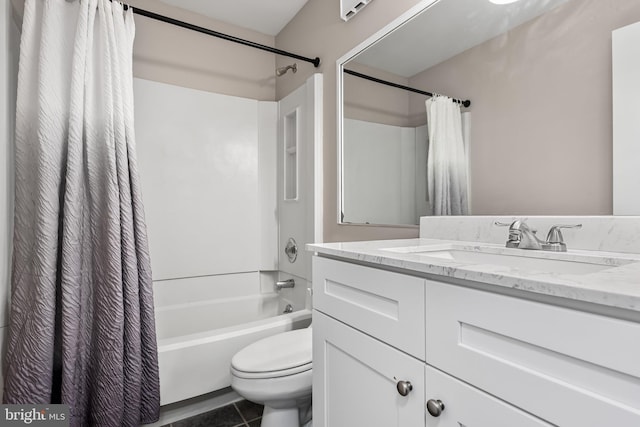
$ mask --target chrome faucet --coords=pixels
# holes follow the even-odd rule
[[[511,248],[528,249],[539,250],[543,249],[543,245],[545,242],[541,241],[536,235],[537,230],[531,228],[522,220],[516,220],[511,223],[507,223],[495,222],[495,225],[502,226],[509,226],[509,235],[506,243],[506,247]]]
[[[496,226],[509,226],[509,235],[505,247],[512,248],[553,251],[558,252],[566,252],[567,248],[561,232],[561,228],[581,228],[583,224],[569,225],[555,225],[551,227],[547,235],[546,241],[540,240],[536,234],[537,230],[530,228],[524,220],[516,220],[511,223],[494,222]]]

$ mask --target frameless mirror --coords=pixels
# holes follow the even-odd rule
[[[405,89],[410,88],[472,102],[469,108],[461,107],[461,127],[466,162],[469,215],[611,215],[612,208],[612,31],[640,20],[640,0],[525,0],[499,5],[487,0],[441,0],[424,3],[424,10],[362,50],[338,62],[339,83],[340,195],[340,222],[347,223],[399,225],[417,225],[420,217],[432,214],[428,193],[428,132],[425,102],[430,97]]]

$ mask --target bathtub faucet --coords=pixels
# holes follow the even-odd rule
[[[287,280],[281,281],[277,281],[275,285],[276,291],[279,291],[284,288],[292,288],[296,285],[294,279],[289,279]]]

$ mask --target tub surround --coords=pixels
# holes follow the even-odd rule
[[[154,281],[261,271],[278,270],[277,219],[273,214],[276,207],[276,187],[265,184],[276,181],[277,104],[195,90],[142,79],[134,79],[136,141],[145,206]]]

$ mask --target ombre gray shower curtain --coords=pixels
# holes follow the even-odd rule
[[[107,0],[26,0],[22,32],[18,85],[15,158],[16,180],[13,267],[10,323],[5,364],[4,403],[68,403],[73,426],[133,426],[157,420],[159,411],[159,382],[150,262],[136,159],[133,120],[132,56],[135,27],[131,10],[124,11],[121,4]]]

